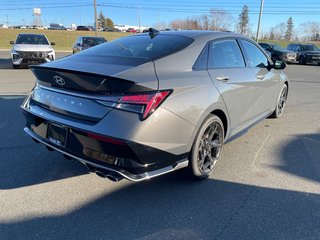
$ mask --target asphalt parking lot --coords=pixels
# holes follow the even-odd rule
[[[29,69],[12,70],[8,52],[0,52],[0,239],[168,239],[282,239],[309,239],[320,240],[320,66],[312,65],[288,65],[285,71],[291,79],[287,107],[283,117],[279,119],[267,119],[250,130],[246,135],[224,146],[222,158],[217,164],[216,171],[210,179],[200,182],[191,181],[183,170],[141,183],[134,183],[126,180],[116,183],[100,178],[93,174],[88,174],[85,167],[76,162],[65,160],[58,152],[48,152],[43,145],[36,144],[23,132],[24,120],[19,108],[27,92],[31,90],[34,79]],[[69,53],[58,53],[59,58]]]

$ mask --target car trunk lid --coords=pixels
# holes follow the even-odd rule
[[[108,58],[98,58],[90,57],[80,58],[70,57],[38,66],[31,66],[31,69],[37,79],[38,84],[34,91],[33,102],[39,106],[61,114],[84,120],[94,121],[98,121],[114,108],[116,102],[120,99],[122,95],[127,94],[154,91],[158,89],[158,81],[155,72],[153,62],[133,61],[126,61],[115,59],[112,61]],[[98,109],[98,111],[84,111],[89,105],[91,109]],[[40,91],[39,88],[47,89]],[[77,60],[77,62],[71,61],[72,60]]]

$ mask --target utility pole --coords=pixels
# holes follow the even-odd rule
[[[260,23],[262,15],[263,8],[264,2],[264,0],[261,0],[260,11],[259,17],[257,30],[256,37],[256,42],[258,42],[259,36],[260,27]]]
[[[95,24],[95,36],[97,37],[98,26],[97,15],[97,8],[96,10],[97,6],[96,0],[94,0],[94,10]]]
[[[141,29],[140,20],[140,7],[139,5],[138,12],[138,19],[139,29],[139,33],[141,33]]]

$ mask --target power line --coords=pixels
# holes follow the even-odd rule
[[[211,9],[192,9],[192,10],[184,8],[175,8],[155,7],[140,7],[142,10],[153,11],[177,12],[182,13],[209,13]],[[265,10],[264,12],[265,14],[276,15],[284,14],[297,15],[318,15],[320,14],[320,10],[308,10],[310,11],[301,10],[295,11],[297,10],[276,10],[278,11]],[[136,7],[132,6],[113,5],[111,4],[99,4],[99,6],[107,6],[111,8],[130,9],[136,9]],[[229,10],[224,10],[228,13],[235,14],[239,14],[241,10],[237,9],[227,9]],[[250,14],[259,14],[259,10],[252,10],[254,11],[250,11]]]
[[[79,4],[75,5],[65,5],[61,6],[63,5],[57,6],[59,5],[51,6],[37,6],[44,9],[50,9],[67,8],[82,7],[86,7],[93,6],[93,4]],[[29,10],[32,8],[28,7],[20,7],[16,8],[0,8],[0,11],[7,11],[24,10]]]

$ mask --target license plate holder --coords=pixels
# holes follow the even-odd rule
[[[47,139],[52,143],[60,147],[64,147],[65,148],[66,146],[68,134],[68,128],[67,128],[63,126],[52,123],[48,123],[47,135]]]

